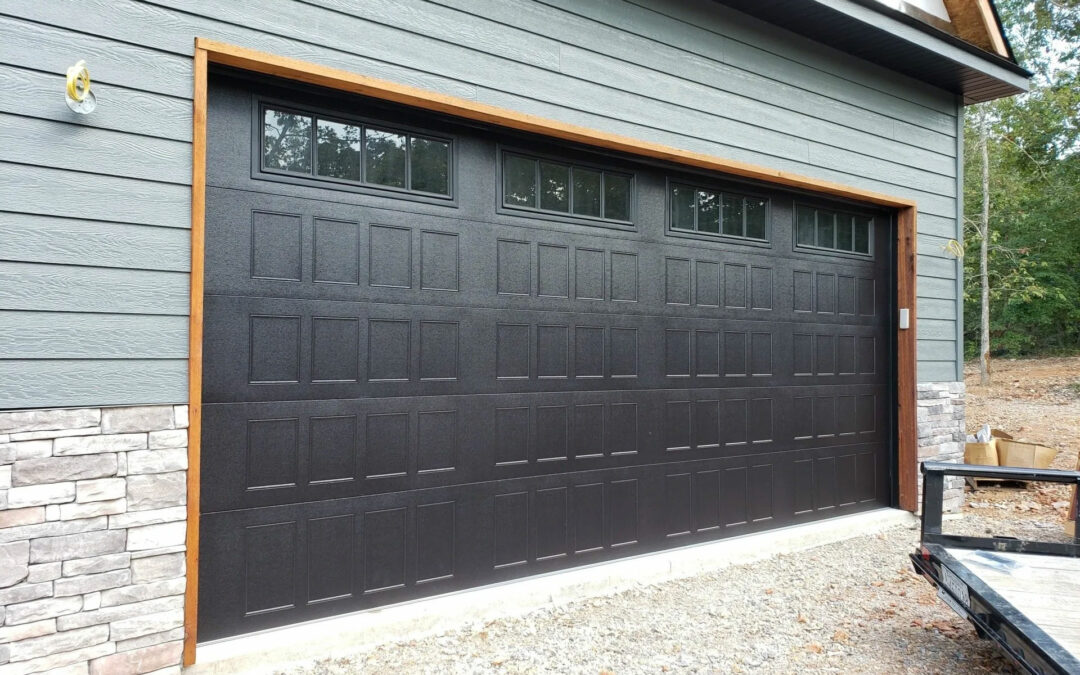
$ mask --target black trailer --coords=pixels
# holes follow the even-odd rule
[[[977,537],[944,534],[942,530],[942,493],[946,476],[1051,482],[1080,485],[1080,472],[933,463],[922,465],[924,478],[921,550],[910,555],[916,570],[937,587],[939,598],[974,625],[980,637],[990,639],[1026,673],[1080,673],[1080,527],[1071,543],[1036,542],[1001,536]],[[1080,515],[1074,512],[1069,516],[1080,521]]]

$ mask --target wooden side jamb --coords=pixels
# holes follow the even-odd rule
[[[192,665],[195,661],[197,633],[201,446],[201,410],[204,266],[207,77],[208,53],[196,44],[194,62],[191,228],[190,318],[189,327],[189,417],[188,440],[186,561],[186,586],[185,591],[183,665]]]
[[[989,40],[995,52],[1001,56],[1008,58],[1009,54],[1002,35],[1001,29],[995,16],[993,9],[990,5],[990,0],[975,0],[979,12]]]
[[[915,418],[916,383],[915,316],[915,243],[916,201],[752,164],[595,130],[366,76],[197,37],[195,51],[195,65],[192,204],[191,314],[189,344],[189,443],[186,616],[183,665],[194,664],[197,633],[200,436],[201,428],[202,346],[205,198],[207,66],[212,63],[366,96],[521,131],[698,168],[740,176],[783,186],[897,209],[897,306],[910,308],[911,328],[898,334],[898,344],[899,506],[914,511],[917,491],[917,440]]]
[[[955,32],[960,38],[985,50],[999,55],[1009,59],[1009,53],[1004,41],[1000,26],[995,16],[989,0],[943,0]]]

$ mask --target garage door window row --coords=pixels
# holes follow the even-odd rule
[[[588,166],[576,165],[504,151],[502,158],[503,187],[502,204],[508,208],[568,215],[629,225],[632,220],[633,179],[631,175]]]
[[[672,230],[680,232],[694,232],[705,235],[734,237],[765,242],[769,240],[768,225],[769,200],[763,198],[723,192],[671,182],[669,186],[670,214],[670,223]]]
[[[816,208],[804,205],[796,205],[796,245],[801,248],[821,249],[840,252],[870,255],[873,221],[871,217]]]
[[[273,107],[264,107],[262,116],[261,151],[263,171],[306,176],[317,179],[335,181],[449,197],[451,193],[451,144],[449,140],[372,126],[360,122],[328,119],[316,115]]]

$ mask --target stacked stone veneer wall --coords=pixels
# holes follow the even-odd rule
[[[42,672],[106,674],[115,673],[180,672],[185,576],[187,405],[0,412],[0,675],[19,675]]]
[[[963,462],[966,428],[964,405],[965,397],[965,386],[963,382],[921,383],[917,389],[917,419],[919,446],[919,461]],[[963,478],[947,477],[945,486],[943,506],[947,512],[959,510],[964,501]],[[921,509],[922,483],[920,472],[919,487],[919,503]]]

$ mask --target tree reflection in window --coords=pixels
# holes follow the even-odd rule
[[[271,169],[304,173],[310,173],[312,160],[311,135],[312,117],[271,109],[266,109],[264,114],[263,159],[264,167]]]
[[[630,175],[567,164],[506,152],[503,156],[502,168],[503,178],[503,205],[509,207],[623,222],[631,222],[632,182]]]
[[[357,126],[319,119],[317,127],[318,147],[318,174],[340,179],[358,181],[362,178],[360,165],[362,128]]]
[[[394,187],[404,188],[406,184],[406,137],[401,134],[369,128],[365,131],[365,170],[367,182]]]

